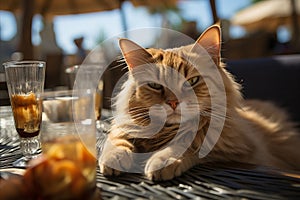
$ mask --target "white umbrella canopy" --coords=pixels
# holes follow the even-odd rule
[[[123,12],[122,7],[123,2],[128,1],[132,2],[133,6],[146,6],[153,10],[160,8],[170,8],[176,7],[178,0],[0,0],[0,10],[10,11],[15,13],[19,12],[22,13],[23,22],[22,22],[20,43],[18,50],[23,53],[24,59],[33,59],[33,47],[31,41],[31,33],[32,19],[35,14],[40,14],[46,17],[51,17],[59,15],[79,14],[112,10],[116,9],[120,9],[121,13],[122,22],[125,30],[126,30],[126,25],[125,16]]]
[[[88,13],[93,12],[106,11],[120,8],[123,2],[127,1],[131,1],[134,6],[146,6],[155,8],[156,7],[175,7],[178,0],[36,0],[26,3],[28,4],[32,4],[34,14],[38,14],[50,16]],[[15,12],[23,10],[23,4],[24,0],[0,0],[0,10],[5,10]]]
[[[231,20],[232,25],[236,25],[243,26],[246,30],[250,31],[259,30],[273,31],[277,29],[281,25],[288,25],[293,26],[293,9],[298,15],[298,22],[300,22],[300,0],[294,0],[294,8],[292,5],[291,0],[266,0],[254,4],[236,13]]]

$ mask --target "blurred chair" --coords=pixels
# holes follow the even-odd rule
[[[66,85],[66,81],[63,80],[64,73],[63,66],[63,55],[61,54],[50,54],[46,55],[46,68],[45,85],[45,89],[52,89],[59,86]]]
[[[5,79],[5,73],[0,73],[0,106],[5,106],[10,105],[9,95],[8,94],[7,87]]]

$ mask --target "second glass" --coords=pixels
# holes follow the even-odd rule
[[[37,156],[41,152],[41,148],[39,136],[41,123],[42,119],[42,100],[41,95],[44,89],[45,71],[46,66],[45,62],[39,61],[11,61],[3,64],[5,69],[6,79],[13,114],[16,128],[20,139],[20,146],[23,156],[23,157],[13,163],[14,167],[27,167],[28,161]]]
[[[37,187],[40,188],[39,192],[41,197],[44,197],[50,200],[63,197],[66,199],[97,199],[98,192],[96,185],[96,133],[94,115],[94,99],[92,94],[81,95],[81,94],[76,95],[70,90],[68,91],[59,91],[45,92],[43,96],[43,124],[41,134],[41,139],[44,162],[34,168],[37,173],[41,172],[39,177],[45,177],[47,183]],[[49,171],[50,177],[43,175],[44,167]]]

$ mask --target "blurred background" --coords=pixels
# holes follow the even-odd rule
[[[67,78],[66,69],[81,63],[87,54],[99,44],[107,39],[124,32],[123,36],[134,40],[134,37],[143,37],[143,47],[149,47],[155,43],[156,38],[155,34],[129,36],[126,31],[146,27],[159,27],[172,29],[183,33],[195,39],[209,26],[216,22],[221,21],[223,40],[222,56],[228,61],[235,60],[266,57],[275,55],[298,54],[300,47],[299,43],[300,7],[300,0],[163,0],[0,0],[0,63],[11,60],[28,59],[38,59],[47,61],[46,89],[70,87]],[[0,66],[0,75],[3,76],[4,67]]]
[[[202,31],[216,21],[221,21],[223,32],[223,41],[226,48],[223,53],[223,57],[230,59],[236,59],[266,56],[276,54],[296,53],[298,49],[299,21],[297,11],[300,11],[300,0],[269,0],[263,1],[253,0],[147,0],[28,0],[0,0],[0,63],[21,56],[25,59],[44,59],[48,56],[63,55],[63,66],[78,64],[86,54],[86,53],[104,40],[122,32],[133,29],[147,27],[159,27],[168,28],[185,33],[193,38],[197,38]],[[151,46],[155,39],[154,34],[145,36],[145,46]],[[247,42],[247,49],[239,49]],[[23,55],[16,53],[20,51]]]

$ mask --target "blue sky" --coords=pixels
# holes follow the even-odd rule
[[[74,38],[82,36],[85,38],[84,45],[86,49],[92,49],[96,44],[99,35],[104,34],[105,39],[123,32],[120,13],[119,10],[109,11],[96,13],[76,15],[58,16],[54,18],[54,28],[58,45],[63,49],[65,53],[74,53],[77,49],[73,43]],[[184,19],[197,21],[199,32],[213,23],[208,0],[190,0],[188,1],[182,1],[179,5],[180,11]],[[157,27],[161,26],[161,17],[158,15],[153,15],[149,14],[146,8],[142,7],[135,8],[129,3],[125,3],[124,9],[129,30],[146,27]],[[250,4],[251,0],[216,0],[218,14],[220,18],[230,19],[236,11]],[[0,12],[0,35],[2,40],[9,40],[17,33],[15,21],[9,12]],[[36,16],[33,25],[33,44],[39,44],[40,40],[39,36],[39,32],[42,28],[40,17]],[[241,32],[237,27],[233,32],[233,36],[238,36]],[[173,16],[170,19],[175,22],[179,19]]]

